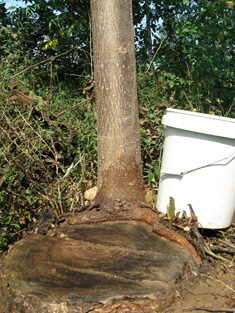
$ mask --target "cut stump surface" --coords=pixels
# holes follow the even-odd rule
[[[0,312],[9,313],[17,312],[34,313],[47,313],[54,312],[58,313],[97,312],[161,312],[166,307],[173,303],[176,295],[176,284],[187,274],[187,270],[193,266],[192,257],[185,249],[178,245],[153,233],[151,227],[144,222],[126,221],[118,221],[84,225],[62,225],[54,236],[29,235],[15,244],[10,250],[0,261],[1,272],[0,281]]]

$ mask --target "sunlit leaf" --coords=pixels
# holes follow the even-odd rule
[[[148,181],[151,182],[156,183],[155,177],[153,172],[151,171],[149,171],[148,174]]]

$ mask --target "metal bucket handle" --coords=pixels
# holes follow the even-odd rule
[[[231,158],[230,162],[233,158],[232,159],[233,155],[235,158],[235,150],[233,153],[228,156],[224,158],[213,162],[196,168],[189,170],[180,172],[180,173],[162,169],[160,173],[162,175],[174,175],[183,177],[185,175],[189,173],[193,172],[197,170],[202,169],[206,167],[211,166],[217,163],[228,159]]]

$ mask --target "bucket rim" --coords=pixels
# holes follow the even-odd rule
[[[235,119],[231,118],[214,115],[203,113],[189,111],[183,110],[178,109],[168,108],[165,115],[164,115],[162,120],[162,124],[166,126],[193,132],[198,133],[220,137],[228,138],[231,139],[235,139]]]
[[[197,117],[213,119],[213,120],[217,120],[222,121],[235,123],[235,119],[233,118],[226,117],[210,114],[198,112],[192,111],[182,110],[180,109],[168,108],[167,107],[166,112],[170,112],[175,113],[188,115]]]

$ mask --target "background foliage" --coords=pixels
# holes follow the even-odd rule
[[[4,0],[0,4],[0,194],[0,251],[2,251],[21,234],[22,230],[39,220],[41,213],[49,209],[56,216],[84,205],[84,191],[96,183],[96,119],[94,91],[90,12],[89,1],[79,0],[45,0],[35,1],[25,1],[25,7],[7,9]],[[220,115],[235,118],[235,74],[234,70],[235,24],[234,1],[220,0],[215,1],[159,0],[133,0],[133,6],[137,67],[139,105],[143,163],[144,182],[146,187],[156,191],[159,173],[160,155],[164,133],[161,120],[166,108],[171,107]]]

